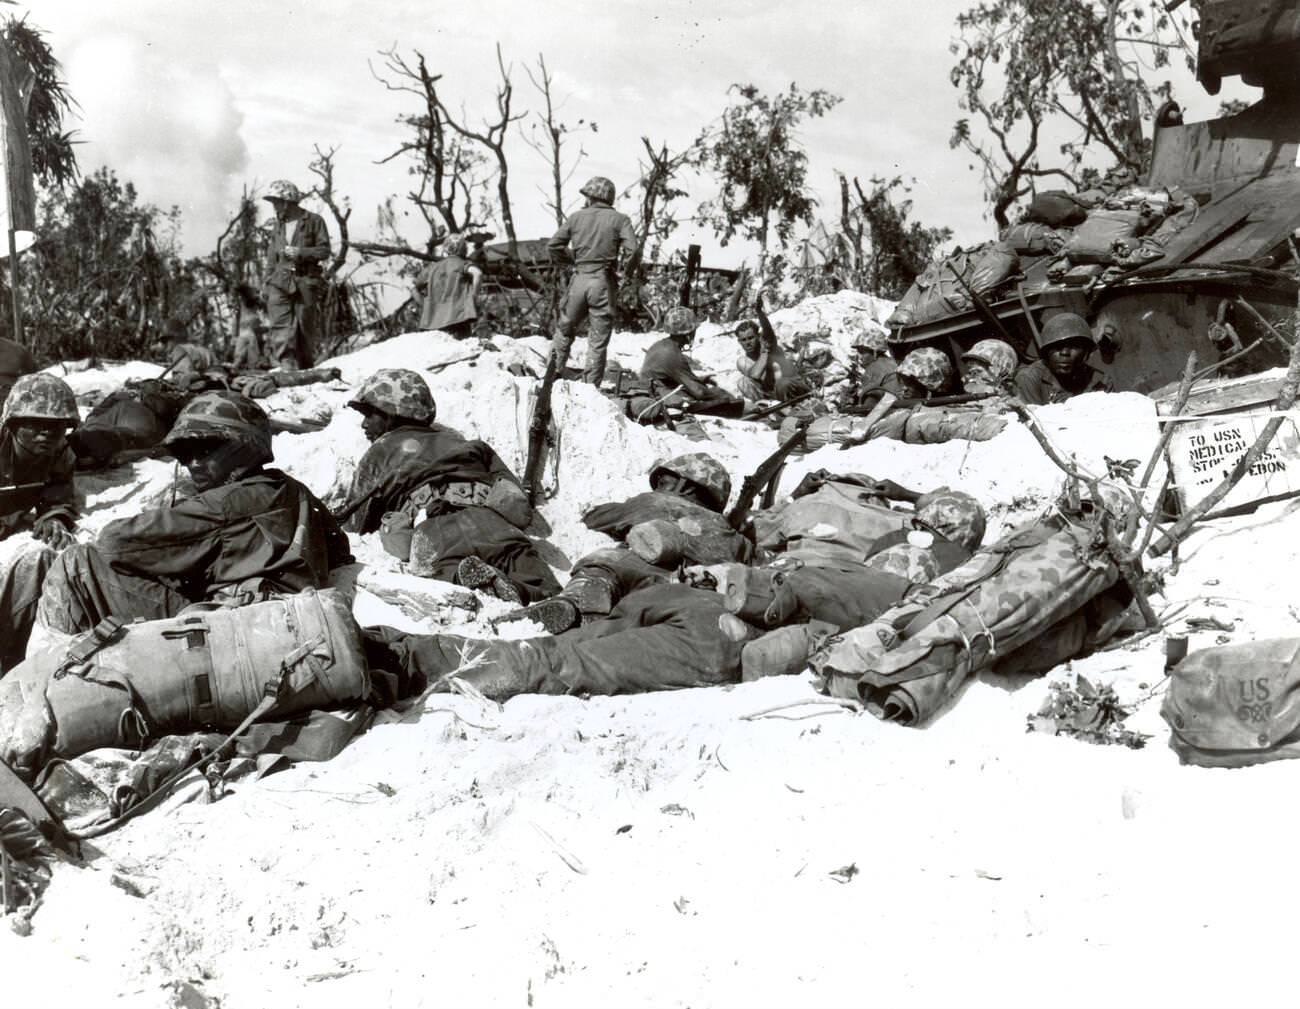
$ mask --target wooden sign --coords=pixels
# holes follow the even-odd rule
[[[1188,421],[1178,421],[1170,441],[1168,454],[1176,493],[1184,510],[1193,506],[1215,488],[1252,444],[1273,414],[1269,408],[1237,413],[1212,415]],[[1246,509],[1263,501],[1300,494],[1300,432],[1293,417],[1287,417],[1268,448],[1221,503],[1216,513]]]

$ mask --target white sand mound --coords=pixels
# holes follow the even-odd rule
[[[514,1005],[951,1004],[1003,1006],[1277,1002],[1277,972],[1152,969],[1157,964],[1284,962],[1289,935],[1273,923],[1293,884],[1279,872],[1265,886],[1216,869],[1254,839],[1294,836],[1300,816],[1289,801],[1300,763],[1212,773],[1177,766],[1158,715],[1163,667],[1159,636],[1095,655],[1028,683],[978,680],[929,728],[903,729],[823,703],[801,675],[718,689],[616,698],[524,697],[484,709],[461,697],[435,696],[406,716],[388,715],[335,760],[240,784],[217,805],[172,803],[99,842],[86,869],[59,869],[28,939],[0,928],[0,960],[25,967],[5,974],[12,1005],[156,1005],[217,998],[225,1009],[266,1005]],[[739,480],[775,447],[776,434],[761,425],[705,421],[716,439],[705,446],[627,422],[589,386],[557,383],[554,404],[559,440],[543,481],[551,558],[558,570],[604,540],[579,523],[587,506],[639,492],[655,459],[679,451],[712,450]],[[1298,633],[1300,613],[1293,601],[1295,503],[1209,524],[1188,542],[1157,606],[1179,633],[1190,616],[1233,620],[1229,640]],[[510,465],[521,468],[536,380],[511,375],[511,364],[539,372],[545,340],[456,343],[440,334],[409,334],[338,359],[348,384],[383,366],[418,367],[431,382],[443,421],[490,442]],[[994,513],[989,533],[1048,504],[1061,478],[1020,423],[988,443],[915,446],[880,440],[844,453],[831,446],[786,467],[783,493],[811,468],[865,472],[924,490],[942,483],[971,492]],[[456,588],[405,576],[372,536],[352,538],[358,564],[340,573],[362,622],[484,635],[503,604],[481,598],[478,615],[455,606]],[[1146,459],[1158,435],[1150,402],[1136,395],[1087,396],[1037,413],[1053,442],[1095,473],[1111,460]],[[1114,687],[1137,711],[1130,724],[1155,736],[1144,751],[1097,747],[1023,731],[1054,681],[1080,673]],[[338,504],[365,443],[343,388],[314,387],[297,406],[334,412],[324,432],[275,437],[277,463]],[[170,494],[172,466],[153,460],[82,481],[88,530]],[[632,358],[654,335],[616,334],[615,356]],[[730,338],[702,334],[698,353],[725,361]],[[1192,647],[1213,644],[1221,632],[1196,632]]]

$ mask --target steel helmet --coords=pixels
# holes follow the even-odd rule
[[[388,415],[412,420],[418,423],[431,423],[436,416],[436,404],[427,383],[417,372],[406,369],[380,369],[364,380],[348,404],[355,409],[361,410],[366,407],[378,410]]]
[[[898,543],[868,558],[865,563],[866,567],[904,578],[913,583],[928,584],[939,574],[938,563],[933,554],[929,549],[908,543]]]
[[[870,350],[880,354],[888,352],[887,331],[882,327],[869,320],[853,318],[845,326],[853,334],[851,346],[856,350]]]
[[[689,307],[679,306],[670,309],[667,313],[664,320],[664,329],[670,335],[685,335],[693,333],[698,326],[698,321],[693,311]]]
[[[660,475],[665,473],[678,476],[699,486],[706,494],[715,510],[721,512],[725,508],[731,492],[731,479],[723,465],[710,455],[696,452],[676,456],[658,464],[651,470],[649,478],[652,489]]]
[[[270,462],[272,457],[270,421],[264,410],[251,399],[236,392],[222,390],[200,394],[189,402],[180,412],[174,425],[163,441],[166,446],[173,449],[182,442],[215,440],[237,444],[250,451],[249,465]]]
[[[608,178],[596,176],[592,178],[584,184],[580,190],[581,194],[593,200],[613,205],[616,193],[614,183]]]
[[[1004,340],[991,338],[978,341],[962,355],[962,361],[970,361],[984,365],[994,379],[1004,383],[1010,379],[1019,365],[1019,358],[1013,347]]]
[[[897,368],[897,374],[901,377],[911,378],[932,393],[938,393],[948,386],[953,376],[953,367],[948,355],[936,348],[924,347],[910,351]]]
[[[1084,340],[1095,350],[1097,342],[1088,323],[1080,316],[1074,313],[1062,312],[1053,316],[1044,323],[1041,329],[1038,341],[1039,351],[1045,351],[1052,346],[1074,340]]]
[[[0,414],[0,426],[7,426],[11,419],[33,419],[60,420],[72,426],[81,422],[74,392],[64,381],[52,375],[39,372],[18,377],[10,390]]]
[[[985,511],[974,497],[964,492],[951,490],[945,487],[925,495],[918,500],[913,522],[914,526],[928,530],[971,551],[975,550],[983,539],[986,523]]]
[[[296,204],[302,200],[305,195],[292,181],[282,179],[273,181],[269,184],[267,192],[263,197],[264,200],[281,200]]]

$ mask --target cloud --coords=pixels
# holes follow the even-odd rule
[[[165,208],[178,204],[183,210],[184,237],[190,252],[207,248],[233,211],[248,164],[248,151],[242,135],[244,119],[232,91],[215,63],[181,58],[136,36],[100,32],[59,51],[67,83],[80,105],[80,139],[87,143],[77,151],[83,173],[105,164],[135,184],[142,198]]]

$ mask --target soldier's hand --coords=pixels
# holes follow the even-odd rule
[[[284,254],[289,257],[295,258],[301,255],[301,250],[299,246],[293,245],[286,245],[284,248]]]
[[[75,540],[69,527],[63,519],[56,517],[46,517],[36,521],[33,528],[33,536],[38,540],[45,543],[57,551],[73,544]]]

